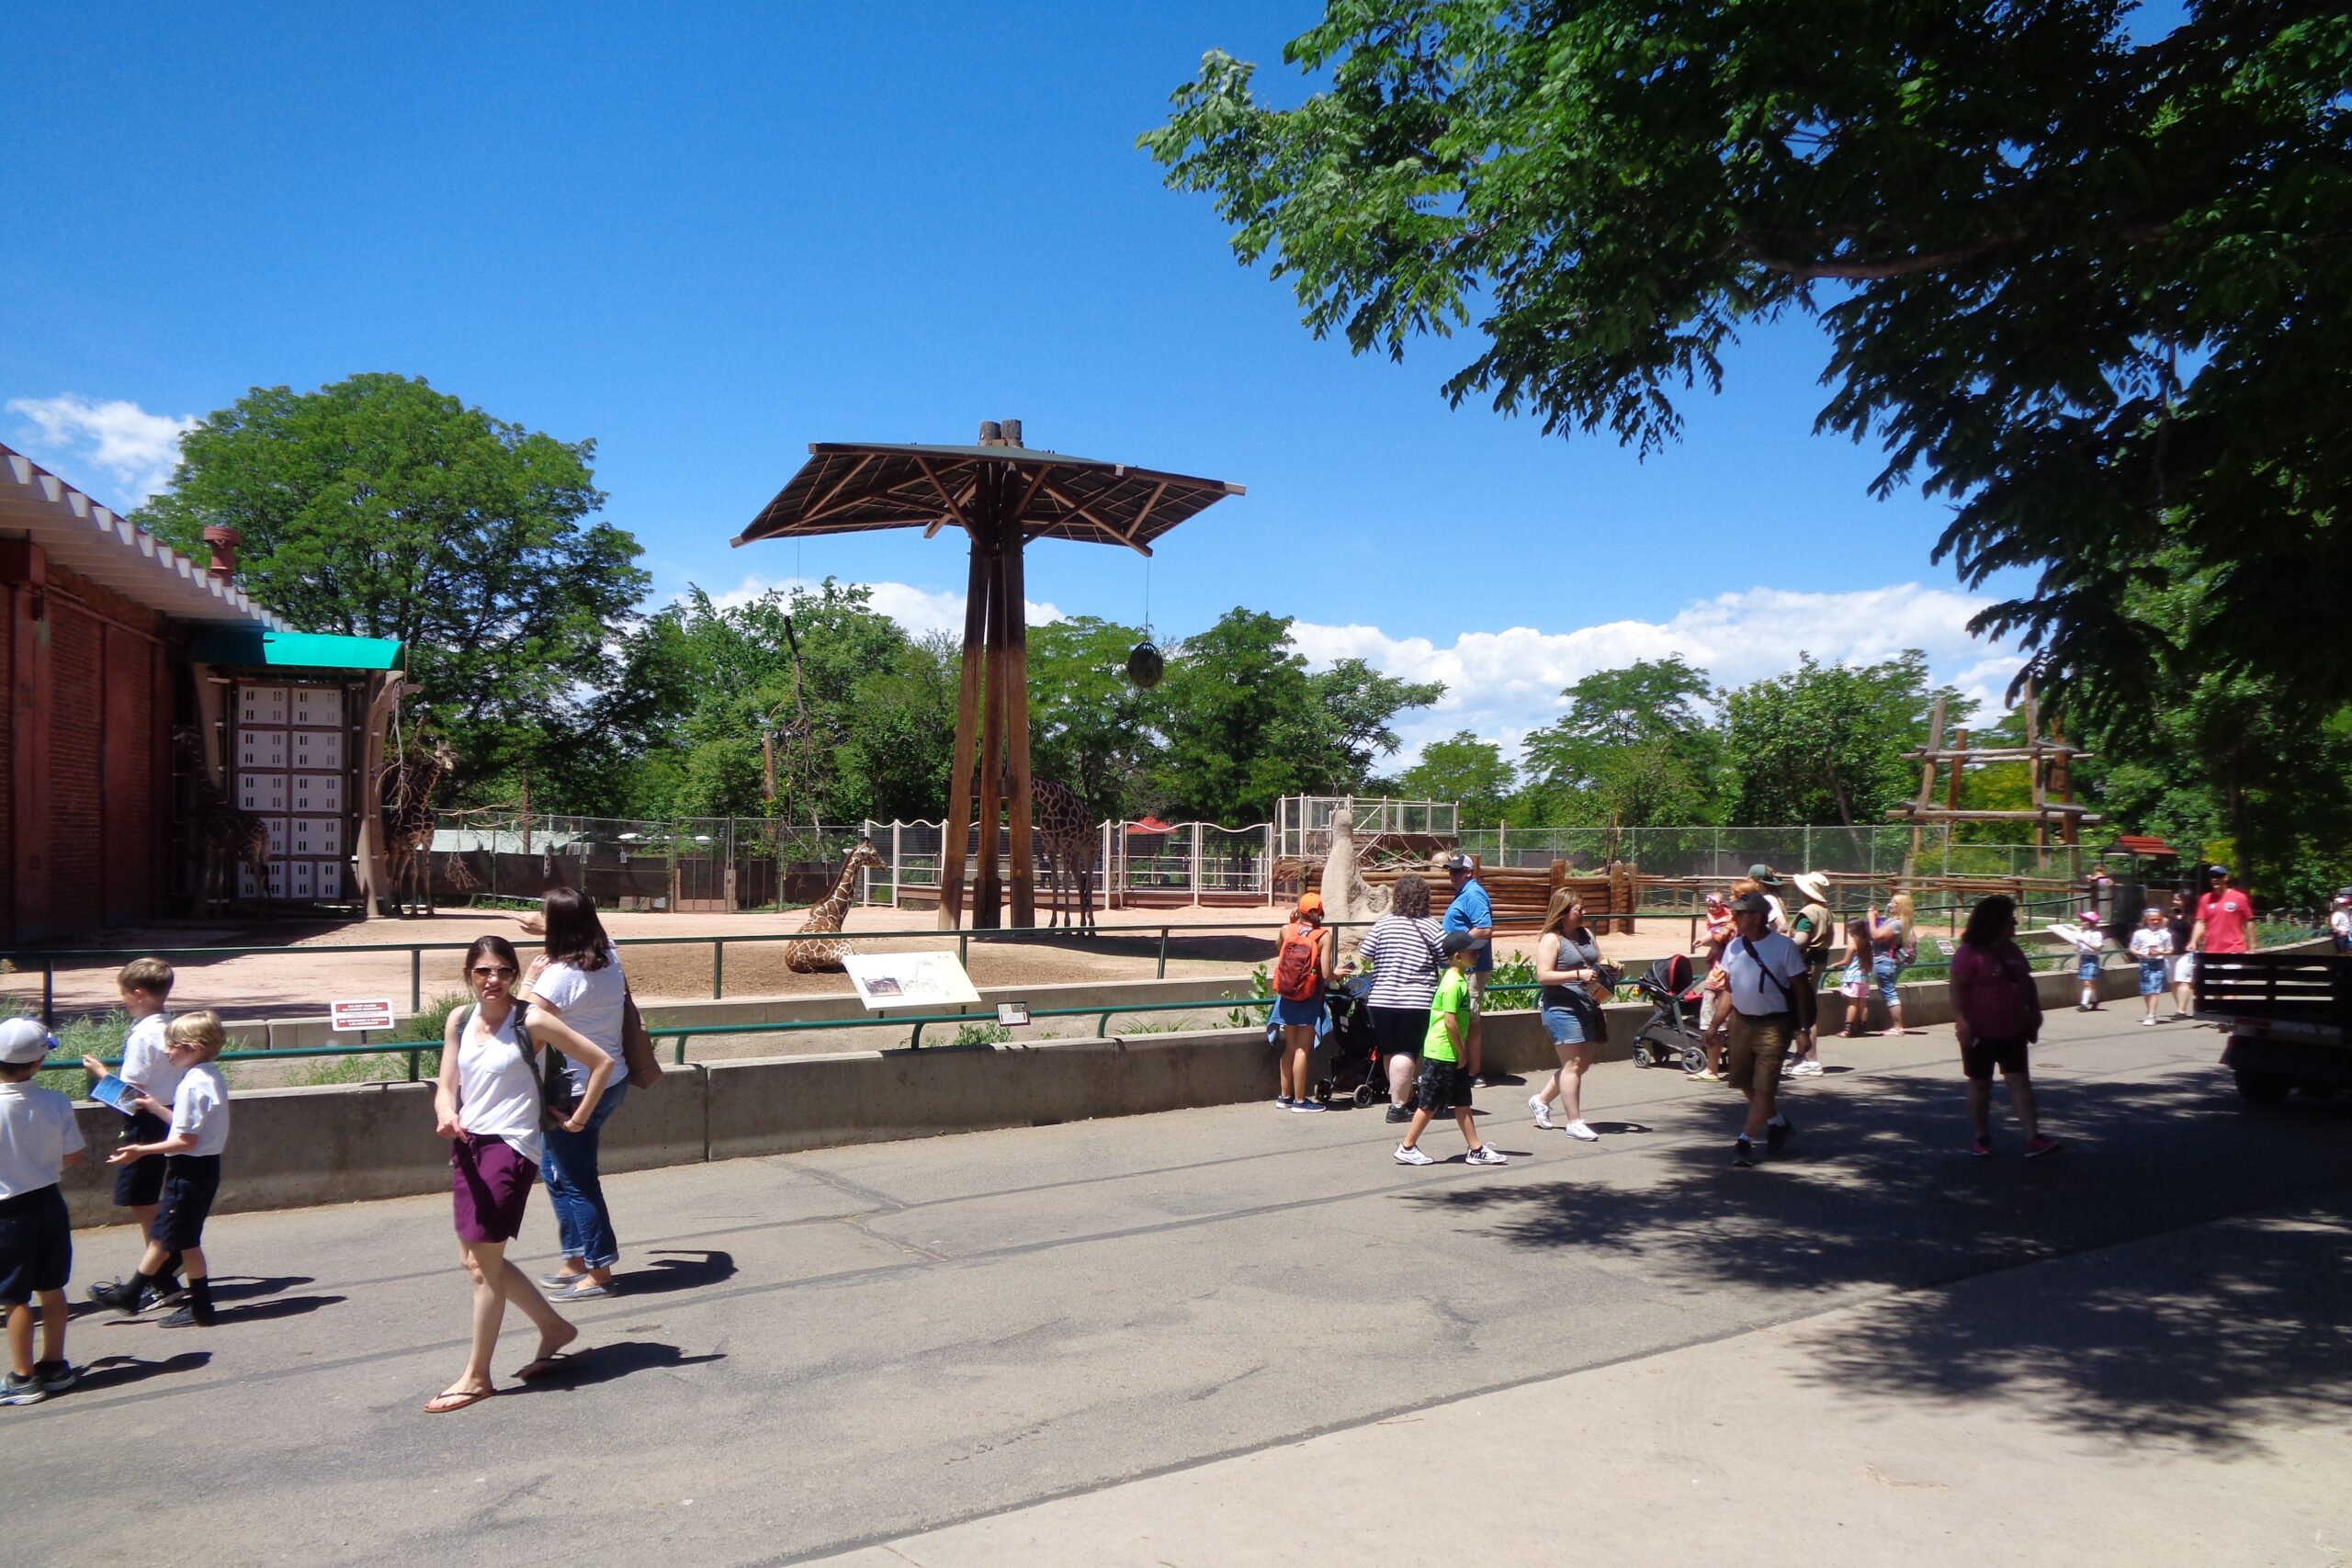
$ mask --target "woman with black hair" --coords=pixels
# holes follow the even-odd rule
[[[610,1081],[583,1127],[548,1130],[542,1175],[556,1211],[565,1262],[541,1280],[563,1300],[590,1300],[608,1296],[619,1248],[599,1176],[600,1129],[626,1099],[628,1087],[622,1043],[628,991],[616,951],[601,924],[593,897],[576,889],[557,886],[543,897],[544,953],[529,965],[526,998],[535,1009],[559,1020],[612,1058]],[[566,1070],[575,1094],[584,1095],[587,1071],[578,1061],[566,1061]]]
[[[447,1018],[434,1102],[437,1134],[450,1141],[455,1226],[472,1290],[472,1330],[467,1367],[457,1382],[424,1405],[426,1413],[450,1413],[475,1404],[495,1393],[490,1364],[508,1304],[518,1306],[538,1329],[537,1349],[514,1376],[527,1382],[558,1370],[579,1334],[505,1255],[516,1237],[551,1129],[541,1130],[545,1105],[539,1069],[541,1049],[555,1049],[585,1074],[585,1087],[561,1127],[576,1134],[594,1119],[616,1066],[608,1056],[551,1015],[527,1017],[511,992],[519,976],[518,955],[503,937],[486,935],[476,940],[466,953],[464,973],[475,1000]]]
[[[1971,1152],[1979,1158],[1992,1155],[1990,1119],[1992,1076],[1997,1066],[2008,1089],[2012,1109],[2025,1135],[2024,1155],[2030,1159],[2055,1152],[2060,1145],[2040,1133],[2036,1102],[2030,1077],[2029,1047],[2037,1039],[2044,1018],[2038,987],[2028,960],[2014,939],[2018,928],[2014,900],[1998,895],[1984,898],[1973,909],[1951,962],[1949,982],[1968,1095],[1968,1110],[1974,1134]]]

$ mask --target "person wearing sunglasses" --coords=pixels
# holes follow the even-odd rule
[[[549,1011],[526,1011],[512,992],[520,973],[515,951],[503,937],[484,935],[468,949],[464,972],[475,1000],[455,1011],[447,1022],[435,1101],[436,1133],[450,1141],[455,1222],[462,1259],[472,1286],[472,1329],[469,1359],[458,1380],[424,1406],[427,1414],[449,1413],[474,1404],[496,1393],[490,1364],[508,1304],[518,1306],[539,1332],[536,1355],[514,1375],[527,1382],[559,1371],[580,1330],[560,1314],[527,1275],[507,1258],[547,1153],[542,1121],[559,1114],[543,1089],[542,1051],[554,1050],[585,1073],[581,1092],[549,1125],[578,1133],[591,1122],[615,1069],[613,1058]]]

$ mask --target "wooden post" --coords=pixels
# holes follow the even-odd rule
[[[1003,805],[1005,716],[1003,673],[1005,660],[1001,602],[1002,578],[999,564],[1002,531],[996,511],[996,481],[992,473],[984,469],[975,497],[987,536],[983,573],[987,601],[985,620],[986,675],[981,705],[982,724],[978,759],[978,867],[970,912],[972,930],[994,930],[1001,927],[1001,865],[998,851],[998,831]]]
[[[391,715],[400,701],[404,677],[397,671],[369,675],[364,723],[355,863],[364,919],[375,919],[392,896],[382,829],[381,775],[385,766],[385,739]]]
[[[1019,518],[1001,517],[1000,570],[1002,590],[998,605],[1004,620],[1003,704],[1007,757],[1010,829],[1010,926],[1020,929],[1035,927],[1035,854],[1034,851],[1033,789],[1026,673],[1024,541]],[[1007,465],[1000,482],[1010,490],[1018,472]]]
[[[1923,814],[1931,805],[1939,762],[1932,754],[1942,749],[1946,714],[1946,699],[1939,696],[1932,706],[1928,750],[1932,755],[1923,765],[1913,823],[1909,852],[1905,863],[1903,876],[1906,885],[1914,878],[1922,847]],[[1960,765],[1954,762],[1953,769],[1956,777]]]
[[[1957,812],[1961,807],[1962,778],[1964,764],[1960,759],[1953,759],[1951,765],[1951,771],[1946,784],[1946,810]],[[1969,745],[1969,731],[1963,728],[1955,732],[1954,750],[1965,753]]]
[[[953,931],[961,925],[968,840],[972,827],[973,773],[979,729],[978,714],[985,663],[983,649],[988,598],[987,549],[980,533],[971,535],[967,607],[946,824],[943,834],[937,929]]]
[[[2052,741],[2058,749],[2054,757],[2052,783],[2060,804],[2072,804],[2071,751],[2067,747],[2061,721],[2053,715],[2051,723]],[[2071,812],[2064,815],[2061,823],[2061,841],[2070,848],[2079,846],[2079,821],[2076,815]]]

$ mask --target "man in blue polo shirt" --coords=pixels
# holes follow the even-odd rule
[[[1482,1046],[1482,1012],[1487,982],[1494,965],[1492,946],[1493,917],[1490,897],[1474,876],[1475,863],[1467,854],[1457,852],[1446,856],[1442,863],[1452,886],[1452,897],[1442,924],[1444,931],[1463,933],[1474,942],[1476,956],[1470,973],[1470,1017],[1464,1065],[1475,1084],[1483,1084]]]

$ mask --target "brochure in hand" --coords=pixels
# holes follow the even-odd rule
[[[97,1080],[91,1091],[91,1098],[100,1103],[112,1107],[127,1117],[139,1113],[135,1101],[138,1092],[119,1076],[110,1075]]]

